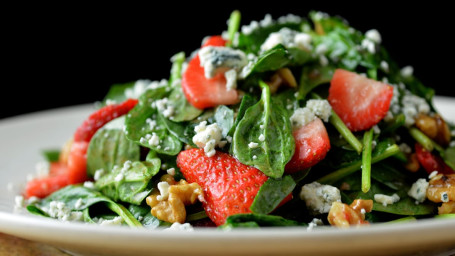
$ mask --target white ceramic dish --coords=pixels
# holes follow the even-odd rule
[[[27,174],[34,172],[35,164],[41,160],[39,150],[51,148],[58,148],[69,138],[76,128],[94,108],[92,106],[85,105],[36,113],[0,120],[0,231],[20,237],[51,244],[70,251],[86,255],[241,255],[385,255],[427,253],[442,255],[450,255],[455,252],[455,219],[437,219],[391,225],[383,224],[345,230],[331,228],[309,232],[301,228],[279,228],[255,230],[235,230],[228,232],[213,230],[198,230],[194,232],[169,232],[142,230],[116,227],[102,227],[73,223],[66,223],[24,214],[14,214],[14,196],[20,193],[21,185],[25,183]],[[447,120],[455,121],[455,98],[436,97],[435,105]]]

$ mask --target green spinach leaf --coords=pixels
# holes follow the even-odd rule
[[[147,195],[148,196],[152,189],[149,185],[151,178],[159,172],[161,166],[161,162],[159,158],[150,158],[143,162],[127,162],[122,166],[115,166],[111,172],[102,176],[96,181],[95,185],[97,189],[110,198],[116,201],[120,200],[121,201],[133,204],[140,205]]]
[[[300,223],[296,221],[283,218],[283,217],[279,216],[260,214],[236,214],[228,217],[225,222],[226,223],[219,227],[222,229],[226,229],[242,227],[263,227],[284,226],[306,226],[306,223]]]
[[[296,185],[296,183],[292,177],[287,175],[280,179],[274,179],[270,178],[262,185],[257,194],[250,208],[253,213],[262,214],[268,214],[274,210],[283,200],[285,198],[292,192]]]
[[[217,124],[222,130],[222,136],[225,137],[227,136],[229,132],[232,128],[234,124],[234,111],[228,107],[223,105],[219,105],[216,109],[214,117]]]
[[[107,129],[103,128],[98,130],[91,140],[87,152],[87,174],[92,178],[97,170],[102,169],[108,172],[112,170],[115,165],[123,165],[124,162],[128,160],[133,161],[138,161],[140,156],[140,147],[135,143],[127,139],[123,131],[119,129]]]
[[[290,121],[287,112],[277,104],[273,104],[270,95],[270,91],[268,85],[261,81],[260,85],[262,89],[262,96],[260,101],[248,109],[242,119],[239,123],[233,137],[233,153],[236,158],[244,164],[256,167],[269,177],[276,178],[280,178],[283,174],[285,165],[291,158],[294,152],[295,144],[292,134]]]

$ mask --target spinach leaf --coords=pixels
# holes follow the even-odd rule
[[[203,110],[198,109],[189,103],[184,94],[182,90],[181,85],[179,81],[174,83],[174,87],[168,98],[171,103],[170,103],[174,108],[174,112],[171,118],[173,122],[179,122],[188,121],[192,120],[201,114]]]
[[[285,198],[292,192],[296,185],[296,183],[292,177],[287,175],[280,179],[274,179],[270,178],[262,185],[257,194],[250,208],[253,213],[262,214],[268,214],[274,210],[283,200]]]
[[[159,122],[163,124],[169,132],[171,134],[177,138],[177,139],[186,144],[196,147],[192,140],[192,136],[189,136],[187,132],[185,132],[187,127],[187,123],[180,123],[174,122],[170,120],[165,117],[160,113],[157,113],[158,118]]]
[[[367,193],[357,192],[350,195],[352,199],[358,198],[361,199],[370,199],[374,202],[373,207],[373,211],[383,212],[398,215],[416,216],[417,215],[427,215],[434,214],[436,207],[434,203],[426,201],[425,203],[416,204],[414,199],[410,198],[407,194],[408,189],[409,191],[409,186],[404,187],[404,188],[397,191],[384,186],[377,182],[372,182],[370,191]],[[391,195],[397,193],[401,200],[393,204],[384,206],[380,203],[374,201],[374,194],[380,194]]]
[[[104,175],[97,180],[95,184],[96,188],[104,194],[115,201],[119,200],[125,202],[138,205],[148,196],[152,189],[149,185],[151,178],[159,172],[161,166],[161,162],[159,158],[150,158],[146,161],[142,162],[126,162],[122,167],[118,166],[115,166],[110,173]]]
[[[51,163],[52,162],[58,162],[59,160],[60,155],[60,151],[59,149],[55,149],[53,150],[43,150],[42,153],[47,162]]]
[[[276,178],[280,178],[283,174],[285,165],[291,158],[294,152],[295,144],[292,134],[290,121],[286,111],[277,104],[273,104],[270,97],[270,91],[268,85],[261,81],[262,94],[261,99],[258,103],[249,108],[242,119],[239,123],[233,137],[233,153],[236,158],[244,164],[256,167],[269,177]],[[257,143],[257,146],[252,146],[251,142]],[[259,137],[263,138],[260,141]]]
[[[265,41],[269,35],[271,33],[279,31],[282,27],[287,27],[293,30],[300,31],[303,26],[309,23],[305,20],[299,22],[294,22],[276,23],[266,27],[260,27],[252,31],[248,34],[241,33],[239,34],[238,43],[237,47],[243,51],[255,53],[259,52],[261,46]]]
[[[102,204],[105,208],[109,209],[118,215],[122,217],[127,224],[132,227],[140,227],[142,226],[126,208],[121,205],[116,203],[96,190],[91,189],[78,185],[70,185],[59,190],[42,200],[37,202],[38,203],[28,205],[27,209],[30,213],[42,216],[55,218],[58,216],[50,216],[49,213],[51,202],[60,202],[64,203],[64,207],[71,212],[80,212],[96,205]]]
[[[115,84],[111,86],[102,103],[106,103],[107,101],[122,102],[126,100],[127,98],[125,93],[127,89],[131,89],[135,86],[135,82],[127,82],[129,83],[119,84]]]
[[[155,229],[159,227],[167,227],[171,225],[172,224],[158,219],[154,216],[151,214],[149,206],[139,205],[141,206],[131,204],[128,209],[135,218],[147,229]]]
[[[238,124],[242,119],[245,114],[246,110],[250,107],[254,105],[256,102],[255,98],[248,94],[245,94],[242,99],[235,121],[228,134],[228,135],[232,136]]]
[[[306,226],[306,223],[300,223],[296,221],[286,219],[280,216],[269,215],[261,214],[236,214],[228,217],[225,222],[226,223],[219,227],[222,229],[226,229],[242,227],[262,227],[283,226]]]
[[[375,180],[390,188],[395,190],[399,190],[403,189],[406,183],[406,175],[399,171],[394,168],[391,163],[385,163],[381,162],[372,166],[371,176]]]
[[[300,78],[299,87],[298,99],[304,99],[307,95],[307,94],[320,85],[328,83],[331,81],[335,68],[329,65],[325,66],[322,66],[318,64],[312,65],[306,65],[303,67],[302,74]]]
[[[226,137],[233,126],[234,124],[234,111],[228,107],[223,105],[219,105],[216,109],[214,117],[217,124],[222,130],[222,137]]]
[[[455,148],[454,146],[452,147],[448,147],[444,152],[442,155],[443,158],[445,163],[450,167],[455,170]]]
[[[185,53],[183,52],[179,52],[171,57],[172,66],[171,69],[170,75],[169,84],[171,87],[175,87],[176,86],[176,82],[181,79],[182,68],[183,64],[185,61]]]
[[[108,129],[102,128],[96,132],[90,142],[87,152],[87,174],[92,177],[97,170],[102,169],[108,172],[112,170],[115,165],[123,165],[124,162],[128,160],[134,161],[138,161],[140,156],[140,147],[135,143],[127,139],[124,132],[119,129]]]
[[[148,90],[140,97],[139,102],[129,113],[126,117],[125,121],[127,138],[143,146],[151,149],[159,153],[171,155],[175,155],[180,152],[182,145],[179,139],[169,132],[164,123],[162,118],[158,118],[158,111],[152,104],[155,100],[163,98],[167,93],[167,87],[159,87],[157,88]]]

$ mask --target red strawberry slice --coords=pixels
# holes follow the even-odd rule
[[[388,111],[393,94],[393,87],[391,86],[342,69],[337,69],[334,74],[330,86],[328,99],[334,111],[339,115],[342,120],[351,131],[359,131],[371,128],[384,118]]]
[[[177,164],[187,181],[191,183],[196,182],[203,188],[205,200],[203,204],[205,210],[210,219],[218,226],[223,224],[228,216],[240,213],[251,213],[250,207],[261,185],[269,178],[256,168],[242,164],[238,160],[226,153],[218,152],[212,157],[207,157],[202,149],[191,149],[180,152],[177,158]]]
[[[205,77],[204,68],[200,66],[200,60],[197,54],[189,63],[182,77],[182,89],[188,101],[195,107],[201,109],[222,105],[230,105],[238,103],[240,101],[238,91],[236,90],[227,90],[225,77],[223,73],[215,75],[216,76],[210,79]],[[225,46],[226,41],[219,36],[213,36],[208,39],[202,47],[209,46]]]
[[[330,148],[330,142],[328,134],[324,125],[320,119],[316,117],[316,119],[309,123],[303,126],[298,129],[293,131],[293,135],[295,140],[296,147],[295,148],[295,152],[291,160],[287,164],[284,172],[289,174],[312,167],[323,159],[324,159],[326,155]]]
[[[46,177],[35,179],[27,183],[24,195],[27,198],[33,196],[41,198],[45,197],[59,189],[71,184],[76,184],[88,180],[86,172],[86,153],[90,140],[96,132],[97,130],[110,121],[129,112],[137,103],[138,101],[134,99],[129,99],[119,104],[108,105],[98,110],[89,116],[75,132],[69,155],[67,164],[61,163],[52,163],[49,175]]]
[[[434,155],[421,146],[418,142],[415,145],[416,155],[419,162],[428,174],[430,174],[434,171],[437,171],[438,173],[445,174],[454,174],[455,171],[448,166],[448,165],[444,163],[443,159],[439,156]]]

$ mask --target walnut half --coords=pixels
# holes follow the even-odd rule
[[[151,214],[161,220],[172,223],[178,222],[179,223],[184,223],[186,218],[186,210],[184,206],[194,204],[199,198],[199,201],[204,202],[204,197],[202,188],[196,183],[192,183],[190,184],[184,180],[176,182],[171,175],[163,175],[161,181],[168,184],[168,186],[159,186],[160,189],[155,189],[150,196],[146,197],[146,202],[151,208]]]

